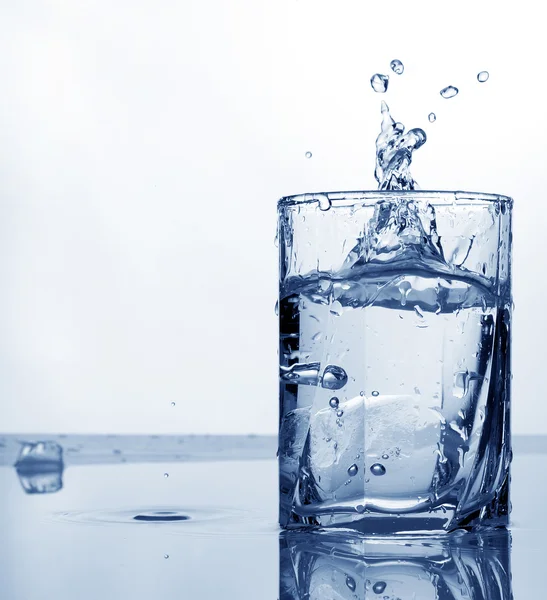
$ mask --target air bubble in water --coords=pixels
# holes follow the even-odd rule
[[[370,81],[372,87],[375,92],[380,93],[384,93],[387,91],[389,82],[389,77],[382,74],[377,73],[372,76]]]
[[[305,153],[305,157],[308,159],[310,159],[312,156],[312,152],[308,151]]]
[[[373,391],[372,392],[372,396],[376,397],[379,396],[379,392],[375,390]]]
[[[386,587],[386,583],[383,581],[379,581],[374,584],[372,589],[374,593],[379,595],[383,593]]]
[[[337,397],[332,397],[329,401],[330,408],[337,409],[339,405],[339,400]]]
[[[358,472],[358,467],[356,464],[352,464],[348,469],[347,472],[350,477],[354,477]]]
[[[392,71],[399,75],[403,73],[404,71],[404,67],[403,63],[399,60],[395,59],[391,61],[390,66]]]
[[[169,473],[165,472],[167,473],[164,473],[164,478],[168,478],[169,477]]]
[[[431,124],[432,123],[436,121],[436,117],[435,113],[431,112],[430,114],[429,112],[428,119]]]
[[[482,83],[482,82],[486,82],[489,78],[489,72],[487,71],[480,71],[477,76],[477,80]]]
[[[349,589],[353,592],[355,591],[356,587],[356,583],[354,579],[352,577],[348,576],[346,578],[346,584]]]
[[[447,86],[440,91],[440,95],[444,98],[446,99],[451,98],[456,96],[459,92],[458,88],[457,88],[453,86]]]
[[[328,365],[325,369],[322,378],[321,384],[323,388],[337,390],[342,388],[347,382],[348,378],[347,374],[344,369],[338,366],[334,365]]]
[[[386,471],[385,467],[382,464],[378,463],[374,463],[370,468],[371,473],[376,476],[381,476],[385,475]]]

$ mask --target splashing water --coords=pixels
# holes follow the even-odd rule
[[[425,132],[419,128],[412,129],[405,133],[405,126],[401,123],[394,121],[390,114],[388,105],[382,101],[382,120],[381,131],[376,140],[376,163],[375,176],[381,190],[412,190],[417,189],[417,185],[412,176],[409,169],[412,159],[412,153],[423,145],[427,138]]]
[[[402,62],[397,59],[395,59],[391,61],[390,66],[391,70],[397,74],[403,74],[404,70],[404,66]]]

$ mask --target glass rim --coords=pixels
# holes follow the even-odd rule
[[[499,194],[491,193],[456,191],[424,190],[367,190],[363,191],[349,191],[309,193],[286,196],[279,199],[277,204],[278,208],[314,204],[327,198],[333,206],[351,206],[357,204],[365,206],[373,206],[379,201],[387,198],[400,199],[406,198],[415,199],[426,199],[434,206],[439,206],[455,204],[462,206],[468,205],[475,206],[486,206],[497,203],[504,203],[511,209],[514,201],[511,197]]]

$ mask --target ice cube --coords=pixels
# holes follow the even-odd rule
[[[63,488],[62,478],[64,466],[63,461],[63,447],[53,441],[40,441],[38,442],[23,442],[19,456],[15,464],[15,468],[24,491],[29,494],[40,494],[57,492]]]

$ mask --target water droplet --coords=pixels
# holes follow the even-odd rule
[[[312,156],[312,152],[308,151],[305,153],[305,157],[308,159],[310,159]]]
[[[338,418],[339,417],[342,417],[344,413],[344,411],[342,410],[338,410],[336,414]]]
[[[169,477],[169,473],[165,472],[167,473],[164,473],[164,478],[168,478]]]
[[[374,463],[370,468],[371,473],[376,476],[381,476],[385,475],[386,471],[385,467],[382,464],[378,463]]]
[[[453,86],[447,86],[440,91],[440,95],[444,98],[446,99],[451,98],[456,96],[459,92],[458,88],[457,88]]]
[[[365,506],[360,504],[356,506],[356,511],[359,513],[363,513],[365,510]]]
[[[389,455],[385,453],[383,454],[382,455],[382,459],[387,460],[389,459]]]
[[[477,78],[479,82],[486,82],[489,78],[489,72],[487,71],[482,71],[478,73]]]
[[[395,59],[391,61],[390,66],[391,70],[397,74],[401,75],[404,71],[404,67],[403,63],[399,60]]]
[[[352,577],[348,576],[346,578],[346,584],[349,589],[353,592],[355,591],[356,587],[356,583],[354,579]]]
[[[372,589],[375,594],[382,594],[384,591],[386,587],[386,583],[383,581],[379,581],[374,584]]]
[[[164,559],[168,559],[169,557],[169,555],[168,554],[164,554]]]
[[[401,282],[400,283],[398,287],[398,288],[401,294],[401,301],[400,299],[401,306],[405,306],[406,304],[407,298],[412,288],[411,283],[405,280]]]
[[[358,472],[358,467],[356,464],[352,464],[348,469],[347,472],[350,477],[354,477]]]
[[[342,421],[338,418],[336,420],[336,425],[337,423],[338,427],[342,427],[343,425]]]
[[[372,87],[375,92],[380,93],[384,93],[387,91],[389,82],[389,76],[377,73],[372,76],[370,81]]]
[[[428,119],[431,124],[432,123],[436,121],[436,117],[435,113],[431,112],[430,114],[429,112]]]
[[[337,409],[339,405],[339,400],[337,397],[332,397],[329,401],[330,408]]]
[[[325,369],[322,379],[321,384],[323,388],[337,390],[342,388],[347,382],[348,378],[347,374],[344,369],[338,366],[334,365],[328,365]]]
[[[279,316],[279,301],[277,300],[275,304],[274,311],[276,316]]]
[[[173,407],[177,404],[173,401],[171,403],[172,408]]]
[[[373,391],[372,392],[372,396],[375,397],[379,396],[379,392],[375,390]]]

